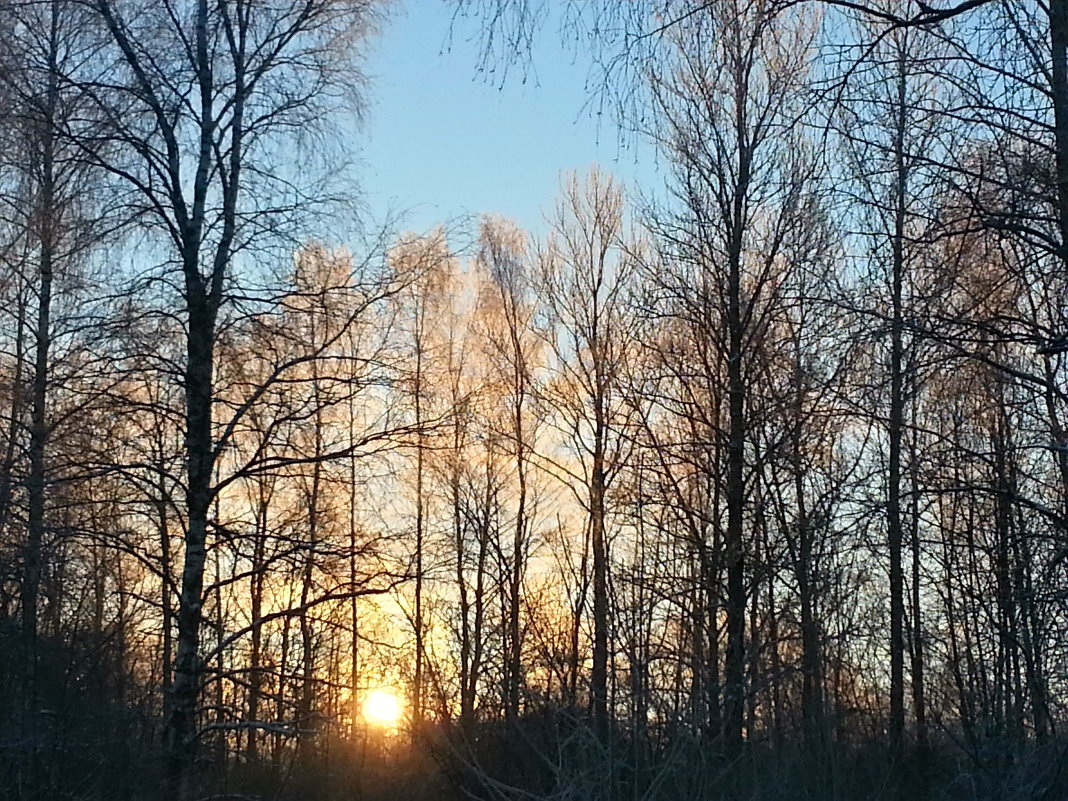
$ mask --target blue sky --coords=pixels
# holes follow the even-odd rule
[[[655,163],[648,147],[634,143],[622,144],[612,121],[606,116],[601,124],[584,106],[589,97],[584,84],[590,63],[575,60],[558,41],[556,23],[549,19],[534,49],[533,70],[511,69],[506,80],[478,74],[477,21],[452,19],[452,5],[440,0],[407,0],[395,3],[379,37],[373,44],[367,65],[370,81],[370,111],[360,133],[360,179],[372,217],[381,219],[391,212],[404,211],[404,228],[421,231],[464,214],[495,213],[515,219],[521,226],[537,233],[544,229],[544,214],[552,210],[562,170],[584,170],[595,163],[622,179],[629,189],[655,181]]]

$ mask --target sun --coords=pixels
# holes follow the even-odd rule
[[[396,728],[403,717],[403,703],[399,695],[388,689],[381,688],[370,691],[363,700],[362,707],[362,713],[364,718],[368,723],[386,728]]]

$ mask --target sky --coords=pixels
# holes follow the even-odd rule
[[[368,207],[375,219],[403,212],[403,229],[423,231],[466,214],[494,213],[509,217],[534,234],[546,230],[545,215],[553,210],[562,170],[585,170],[595,164],[621,178],[629,189],[656,181],[656,168],[649,146],[621,142],[614,124],[606,115],[601,123],[587,107],[585,82],[590,63],[575,59],[560,43],[555,22],[550,19],[534,48],[531,71],[513,67],[506,76],[478,74],[479,40],[476,20],[453,20],[453,6],[443,0],[406,0],[396,3],[372,47],[366,67],[370,79],[368,116],[360,131],[360,180]]]

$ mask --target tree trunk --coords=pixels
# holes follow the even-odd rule
[[[591,543],[593,554],[593,592],[594,638],[592,660],[591,683],[592,708],[595,732],[602,742],[607,740],[609,726],[607,682],[608,678],[608,558],[605,531],[605,487],[603,397],[594,399],[597,405],[596,414],[594,454],[590,491],[590,513]]]
[[[727,378],[728,412],[727,471],[726,489],[727,525],[724,545],[727,576],[727,595],[725,607],[727,636],[724,682],[723,733],[725,753],[728,758],[735,758],[742,749],[745,702],[745,616],[746,612],[745,559],[743,536],[745,504],[745,441],[747,432],[745,415],[746,389],[743,361],[744,322],[742,268],[746,198],[749,176],[749,154],[743,147],[738,154],[738,176],[733,191],[728,251],[727,302]],[[740,140],[745,136],[746,128],[744,86],[736,99],[736,130]]]
[[[181,800],[189,797],[192,791],[190,773],[196,753],[197,701],[203,665],[199,653],[209,512],[212,498],[213,447],[212,414],[215,314],[201,288],[195,255],[187,258],[187,275],[189,307],[185,379],[186,397],[187,525],[177,624],[176,653],[171,691],[170,714],[166,735],[170,797]]]
[[[515,364],[515,390],[513,414],[514,418],[515,454],[518,485],[518,498],[514,525],[511,573],[509,579],[508,625],[508,681],[506,715],[512,721],[519,715],[522,666],[521,657],[520,616],[523,564],[527,523],[527,481],[526,448],[523,415],[526,396],[525,388],[526,378],[522,365],[523,357],[518,332],[515,328],[517,324],[513,319],[511,335],[513,343]]]
[[[248,732],[246,747],[246,760],[254,765],[259,759],[259,733],[256,727],[260,719],[263,682],[262,649],[263,628],[259,622],[262,617],[266,567],[264,563],[265,557],[269,503],[264,483],[267,479],[261,478],[258,488],[259,494],[256,516],[256,529],[254,537],[249,593],[251,628],[251,647],[249,661],[248,719],[251,726]]]
[[[415,563],[414,567],[415,593],[414,606],[415,659],[412,704],[412,728],[415,735],[419,735],[423,717],[424,624],[423,616],[425,515],[424,504],[424,470],[425,464],[423,424],[423,347],[423,328],[426,298],[422,298],[417,313],[416,358],[415,384],[414,388],[416,436],[416,476]]]
[[[298,715],[300,753],[306,762],[313,757],[316,728],[315,690],[316,658],[311,610],[314,587],[315,564],[321,538],[320,525],[320,499],[322,480],[323,429],[322,408],[318,375],[313,362],[312,377],[315,409],[313,422],[314,430],[313,458],[311,484],[307,498],[308,522],[308,536],[301,587],[299,623],[301,642],[301,688]],[[316,338],[312,332],[312,342]]]
[[[899,51],[894,142],[895,179],[893,204],[894,230],[892,239],[891,316],[890,389],[888,424],[889,455],[888,468],[887,524],[889,559],[890,629],[891,680],[889,733],[892,748],[898,754],[904,742],[904,581],[902,551],[903,533],[901,506],[901,455],[904,424],[904,401],[903,286],[905,266],[905,245],[906,187],[908,176],[904,143],[906,120],[906,52],[904,46]]]
[[[34,327],[34,360],[30,428],[29,469],[26,481],[28,512],[21,593],[24,658],[24,679],[23,694],[25,733],[31,752],[29,787],[32,798],[40,791],[37,760],[38,652],[39,602],[44,556],[44,547],[47,475],[46,452],[49,440],[48,404],[53,276],[57,247],[58,209],[56,203],[57,164],[56,157],[57,106],[59,97],[58,55],[59,41],[59,8],[56,2],[50,4],[49,61],[48,78],[38,123],[40,127],[40,174],[39,195],[32,207],[34,216],[30,223],[36,235],[38,252],[37,312]]]

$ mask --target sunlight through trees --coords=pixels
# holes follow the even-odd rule
[[[479,20],[482,67],[523,61],[545,19],[560,19],[559,38],[589,58],[591,99],[619,131],[656,148],[660,185],[626,187],[604,167],[564,170],[542,226],[486,212],[419,231],[372,223],[349,179],[346,116],[363,111],[364,50],[389,10],[372,0],[0,0],[0,506],[0,795],[19,801],[122,799],[658,799],[1061,799],[1068,762],[1068,0],[917,3],[763,0],[567,3],[453,0],[455,15]]]

